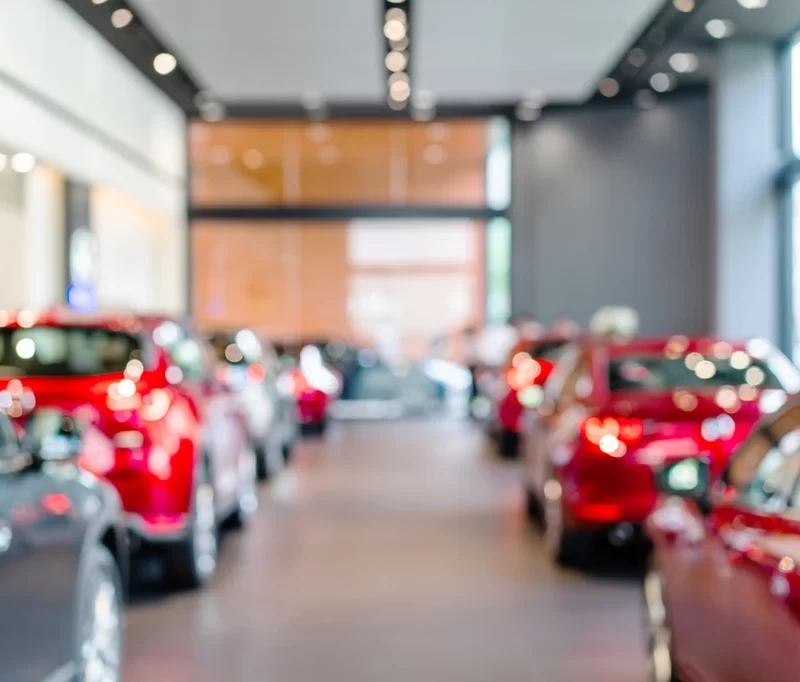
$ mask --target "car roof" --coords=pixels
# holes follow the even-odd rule
[[[11,328],[24,328],[32,326],[71,327],[88,327],[111,331],[127,332],[132,334],[149,332],[163,322],[177,320],[166,315],[141,315],[127,311],[120,312],[107,310],[88,313],[79,312],[66,307],[55,306],[45,311],[32,311],[22,310],[7,312],[0,316],[0,326]],[[24,320],[24,324],[20,324],[22,316],[29,317],[29,320]]]

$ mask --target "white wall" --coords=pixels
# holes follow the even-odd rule
[[[61,0],[0,0],[0,145],[34,154],[38,159],[59,169],[66,176],[125,198],[115,203],[130,210],[129,217],[116,208],[111,219],[102,209],[99,227],[108,263],[99,262],[108,274],[97,291],[101,301],[119,297],[122,283],[114,281],[114,271],[125,266],[131,294],[150,305],[157,289],[169,309],[184,307],[186,256],[184,245],[186,210],[186,124],[183,112]],[[35,240],[51,235],[44,257],[25,261],[30,271],[45,278],[35,280],[24,296],[30,304],[43,305],[48,298],[63,296],[63,245],[56,242],[52,228],[63,187],[46,184],[42,179],[31,185],[40,205],[27,208],[26,239]],[[159,223],[160,249],[143,248],[142,244],[151,244],[153,223]],[[0,230],[0,250],[12,248],[7,230]],[[60,251],[61,272],[52,272],[53,250]]]

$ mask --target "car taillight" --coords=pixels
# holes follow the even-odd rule
[[[591,449],[613,457],[623,457],[628,446],[635,445],[642,439],[644,432],[644,424],[639,418],[606,417],[592,417],[585,419],[581,427],[581,436]]]

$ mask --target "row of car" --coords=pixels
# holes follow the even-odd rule
[[[131,572],[141,558],[157,555],[171,584],[186,588],[202,587],[214,574],[222,528],[245,526],[257,505],[256,482],[276,472],[289,459],[299,427],[319,431],[325,427],[328,404],[340,389],[337,374],[323,362],[319,349],[301,345],[283,357],[251,331],[215,335],[209,341],[179,319],[124,314],[80,315],[59,308],[41,314],[0,312],[0,609],[15,616],[0,619],[0,656],[3,679],[26,682],[56,679],[113,682],[120,675],[124,597]]]
[[[675,336],[646,339],[573,338],[532,340],[515,349],[506,367],[493,421],[503,455],[519,454],[530,515],[544,527],[545,545],[558,563],[588,565],[600,543],[621,545],[643,532],[653,548],[644,580],[644,607],[651,677],[656,682],[788,682],[797,680],[800,667],[800,397],[800,371],[779,351],[760,339],[741,345],[716,339]]]

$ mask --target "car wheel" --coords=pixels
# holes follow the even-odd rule
[[[285,463],[282,443],[271,433],[262,444],[253,448],[256,460],[256,472],[258,481],[267,481],[278,473]]]
[[[525,492],[526,510],[527,516],[532,521],[541,524],[544,519],[543,509],[540,501],[537,495],[532,491],[527,488]]]
[[[257,458],[254,451],[248,450],[240,463],[238,496],[235,510],[231,516],[229,522],[231,527],[240,529],[245,526],[257,508],[258,504],[257,491]]]
[[[121,675],[123,628],[123,588],[119,569],[111,553],[103,545],[91,548],[79,588],[76,630],[77,635],[75,664],[78,671],[77,679],[81,682],[119,682]]]
[[[213,488],[205,474],[198,483],[195,489],[188,536],[170,548],[168,559],[168,569],[174,583],[180,587],[191,589],[200,587],[210,580],[216,570],[219,541],[215,505],[215,496]]]
[[[588,534],[572,531],[565,528],[563,516],[563,508],[560,497],[553,499],[546,499],[544,509],[544,538],[546,551],[560,566],[583,567],[588,563],[591,553],[591,547],[592,538]]]
[[[643,596],[644,614],[647,637],[648,663],[652,682],[682,682],[675,672],[672,649],[672,636],[668,621],[667,613],[663,590],[664,586],[662,573],[656,566],[650,565],[643,582]]]
[[[505,429],[500,430],[497,446],[499,455],[506,459],[510,459],[517,458],[519,454],[520,438],[520,434],[516,432]]]

